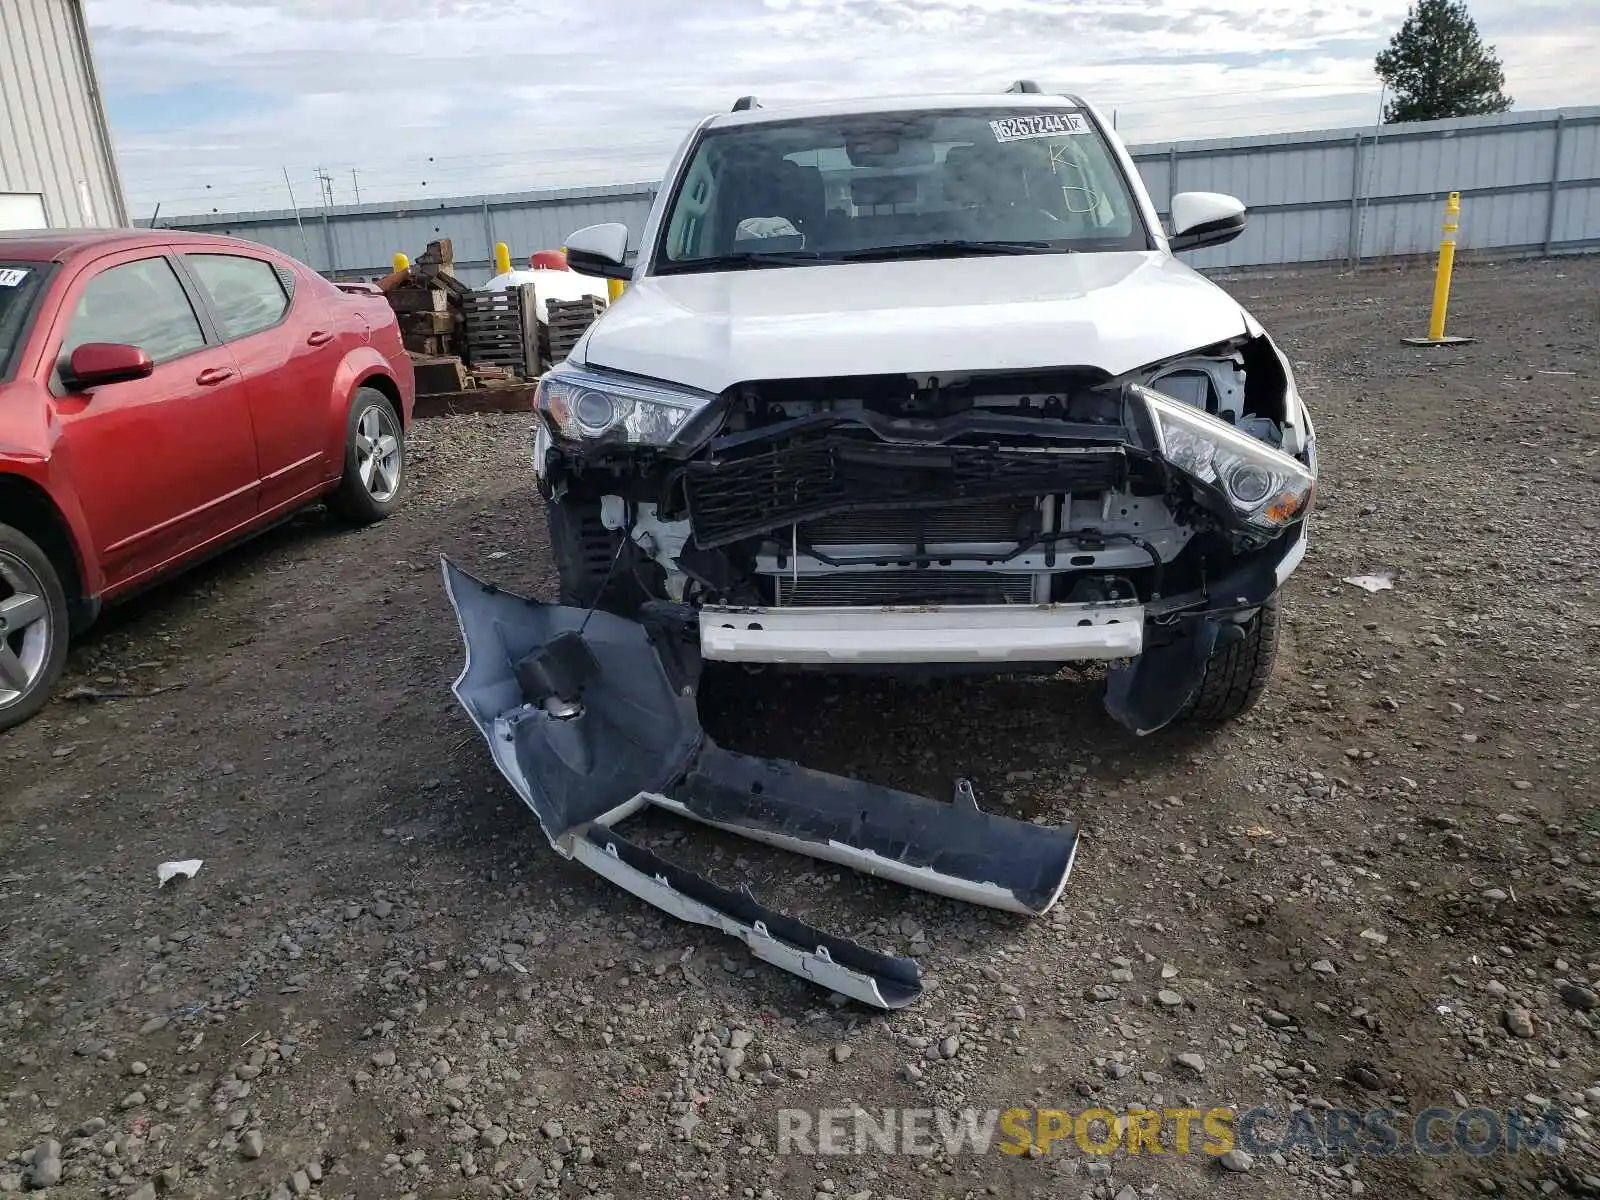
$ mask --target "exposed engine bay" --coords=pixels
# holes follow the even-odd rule
[[[599,445],[578,454],[548,446],[541,464],[546,495],[559,502],[561,529],[554,538],[572,603],[590,603],[619,578],[643,598],[732,606],[1032,605],[1137,600],[1146,604],[1201,590],[1272,539],[1240,523],[1230,505],[1191,486],[1156,451],[1152,429],[1128,384],[1143,384],[1305,461],[1309,442],[1289,409],[1291,387],[1277,350],[1259,335],[1170,361],[1121,380],[1090,370],[977,374],[955,377],[878,376],[748,383],[730,390],[672,450]]]

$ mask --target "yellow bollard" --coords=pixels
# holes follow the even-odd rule
[[[511,259],[509,247],[504,241],[495,243],[494,254],[495,275],[503,275],[511,272]]]
[[[1440,345],[1469,343],[1473,338],[1456,336],[1447,337],[1444,333],[1452,277],[1460,210],[1460,192],[1452,192],[1448,195],[1436,269],[1432,304],[1427,336],[1419,338],[1414,337],[1402,339],[1407,345]]]
[[[392,260],[392,267],[394,272],[400,272],[408,270],[411,264],[408,256],[403,253],[394,253]]]
[[[1447,310],[1460,208],[1460,197],[1458,192],[1451,192],[1447,200],[1446,212],[1436,271],[1434,294],[1428,334],[1429,340],[1438,341],[1443,337]]]

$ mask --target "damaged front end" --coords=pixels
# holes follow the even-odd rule
[[[555,369],[541,384],[535,462],[567,603],[631,610],[654,598],[691,607],[705,658],[819,669],[1053,671],[1067,661],[1108,663],[1107,709],[1140,735],[1161,728],[1190,707],[1215,656],[1244,634],[1304,555],[1316,468],[1314,433],[1283,354],[1248,320],[1241,336],[1115,377],[1094,368],[766,380],[739,384],[714,397],[577,364]]]
[[[695,702],[701,664],[692,613],[672,603],[646,603],[635,621],[605,612],[524,599],[485,584],[443,559],[443,578],[465,642],[466,660],[453,691],[487,742],[495,764],[535,815],[553,847],[663,911],[739,938],[758,959],[880,1009],[900,1008],[921,994],[920,972],[914,960],[880,954],[763,906],[747,891],[733,891],[666,861],[618,832],[619,824],[649,806],[770,844],[934,893],[1019,913],[1040,914],[1056,903],[1072,868],[1078,841],[1076,826],[1042,827],[982,812],[964,781],[950,803],[721,749],[700,729]]]

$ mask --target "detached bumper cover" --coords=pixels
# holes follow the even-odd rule
[[[1108,673],[1105,706],[1111,716],[1138,737],[1154,733],[1178,718],[1204,682],[1212,657],[1245,635],[1238,618],[1248,617],[1275,594],[1302,562],[1308,542],[1309,524],[1304,520],[1208,586],[1205,591],[1165,599],[1146,610],[1151,617],[1168,623],[1167,637],[1158,644],[1147,645],[1137,658],[1114,665]]]
[[[670,863],[618,833],[617,824],[650,805],[744,836],[947,896],[1023,913],[1043,913],[1057,900],[1075,862],[1077,826],[1042,827],[979,811],[968,787],[955,805],[770,760],[724,752],[704,736],[694,707],[700,663],[687,617],[666,605],[647,610],[641,621],[532,601],[493,589],[443,559],[444,582],[465,641],[466,661],[453,689],[504,776],[536,816],[552,847],[663,911],[742,939],[756,957],[837,992],[884,1009],[902,1007],[921,994],[920,971],[913,960],[880,954],[763,906],[747,891],[734,892]]]
[[[888,607],[702,608],[699,618],[702,652],[707,659],[787,664],[1026,663],[1121,659],[1139,655],[1143,642],[1144,618],[1142,606],[1135,603]]]

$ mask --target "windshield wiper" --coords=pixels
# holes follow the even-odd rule
[[[675,261],[664,262],[655,269],[657,274],[770,266],[807,265],[830,261],[839,261],[839,256],[811,250],[748,250]]]
[[[875,261],[903,259],[1077,252],[1047,241],[1013,241],[954,239],[937,240],[844,250],[749,250],[663,263],[655,270],[659,274],[828,263]]]
[[[888,260],[902,258],[924,258],[1073,252],[1046,241],[1012,241],[953,239],[927,241],[866,248],[838,253],[837,257],[844,261]]]

